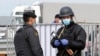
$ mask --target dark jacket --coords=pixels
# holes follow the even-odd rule
[[[39,38],[37,30],[35,29],[31,26],[27,24],[25,24],[24,27],[18,30],[15,35],[14,41],[16,53],[17,56],[43,56],[43,52],[39,41]]]
[[[58,51],[57,56],[62,56],[60,55],[65,56],[71,56],[67,53],[69,52],[66,52],[66,49],[72,49],[73,52],[76,52],[76,54],[73,56],[81,56],[81,50],[85,48],[86,37],[86,33],[83,28],[79,25],[73,22],[71,22],[71,24],[67,26],[65,26],[64,32],[62,34],[60,38],[61,39],[68,39],[69,41],[68,47],[67,45],[66,47],[62,46],[58,47],[57,46]],[[55,48],[56,48],[56,46],[54,46],[54,42],[57,38],[58,39],[56,35],[51,41],[51,45]],[[58,35],[59,35],[63,28],[62,26],[58,31],[57,34]],[[77,50],[77,52],[75,51]]]

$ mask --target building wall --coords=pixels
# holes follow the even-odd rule
[[[52,23],[52,22],[54,19],[55,14],[59,13],[61,7],[62,8],[64,6],[70,6],[73,10],[75,14],[76,18],[78,22],[86,22],[99,23],[100,21],[100,15],[99,17],[100,13],[100,10],[99,12],[100,8],[100,5],[98,4],[76,4],[62,3],[43,3],[43,22],[46,23]]]

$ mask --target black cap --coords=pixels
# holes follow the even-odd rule
[[[56,13],[55,18],[60,18],[60,16],[61,15],[57,14]]]
[[[36,17],[35,12],[24,12],[23,14],[23,18],[25,16],[36,18],[37,16]]]

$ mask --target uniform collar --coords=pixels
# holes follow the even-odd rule
[[[22,26],[25,27],[26,26],[33,27],[33,26],[26,23]]]
[[[74,24],[76,23],[74,21],[70,21],[72,22],[67,26],[65,26],[65,28],[69,28]]]

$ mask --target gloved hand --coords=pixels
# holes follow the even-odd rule
[[[69,41],[66,39],[62,39],[60,40],[62,45],[65,46],[69,44]]]
[[[54,44],[56,47],[60,46],[60,41],[59,40],[55,40],[54,43]]]

